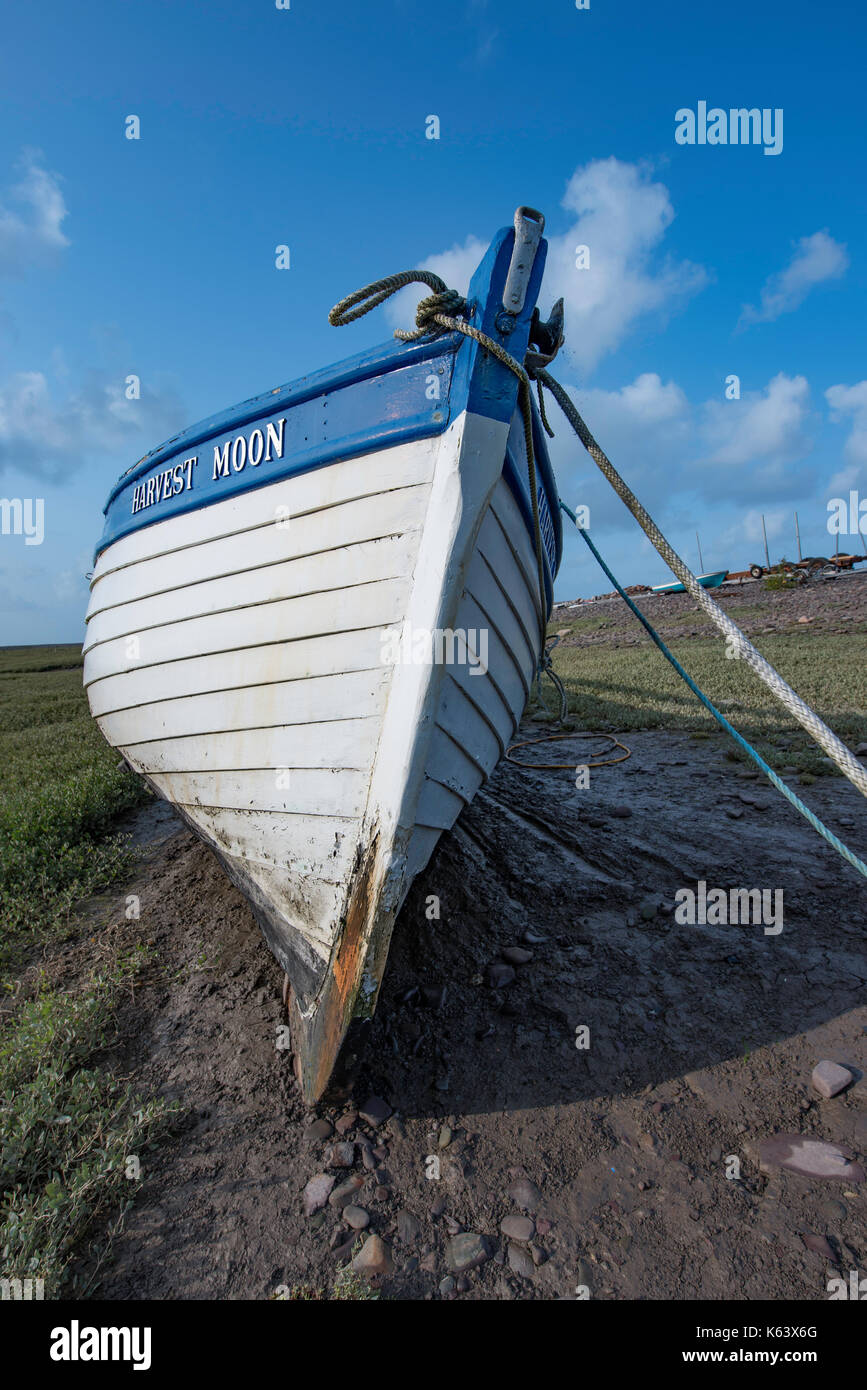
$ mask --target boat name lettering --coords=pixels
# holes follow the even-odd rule
[[[269,422],[264,431],[257,426],[248,435],[240,434],[220,445],[214,445],[213,480],[230,476],[231,472],[240,473],[247,464],[256,468],[261,462],[270,463],[273,457],[282,458],[284,450],[285,416],[275,423]]]
[[[193,470],[197,465],[197,456],[192,456],[154,475],[134,487],[131,510],[134,514],[166,498],[175,496],[192,488]]]

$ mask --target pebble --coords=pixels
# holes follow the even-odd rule
[[[520,1177],[507,1189],[508,1195],[517,1206],[530,1213],[536,1213],[542,1201],[542,1195],[535,1183],[525,1177]]]
[[[390,1190],[386,1185],[380,1185],[375,1188],[374,1196],[377,1201],[382,1202],[388,1201],[391,1195]]]
[[[591,1267],[587,1261],[583,1260],[579,1260],[577,1265],[576,1276],[577,1274],[576,1283],[580,1286],[585,1286],[592,1295],[593,1291],[593,1277]]]
[[[356,1194],[363,1185],[364,1179],[357,1175],[347,1179],[333,1190],[328,1198],[329,1205],[337,1209],[342,1209],[349,1205]]]
[[[446,1258],[449,1269],[456,1274],[463,1273],[482,1264],[491,1257],[488,1242],[484,1236],[473,1232],[465,1232],[454,1236],[446,1244]]]
[[[397,1212],[396,1223],[397,1235],[402,1244],[411,1245],[418,1239],[421,1233],[421,1223],[413,1213],[403,1207]]]
[[[419,1266],[419,1261],[417,1257],[412,1256],[404,1263],[403,1268],[404,1272],[408,1274],[413,1273]]]
[[[394,1268],[389,1249],[378,1235],[373,1234],[368,1237],[359,1253],[352,1262],[352,1267],[355,1272],[367,1277],[378,1275],[388,1275],[392,1273]]]
[[[342,1212],[343,1220],[354,1230],[359,1231],[364,1229],[369,1225],[370,1219],[369,1214],[363,1208],[350,1204],[345,1207]]]
[[[420,1260],[420,1267],[427,1272],[432,1273],[436,1272],[436,1256],[434,1252],[427,1252]]]
[[[456,1285],[457,1291],[460,1293],[466,1293],[470,1288],[470,1280],[464,1275],[462,1275],[457,1278]]]
[[[855,1183],[862,1183],[867,1176],[863,1167],[837,1146],[823,1141],[792,1133],[779,1133],[761,1141],[758,1149],[762,1168],[781,1167],[805,1176],[830,1181],[839,1180]]]
[[[339,1134],[344,1135],[354,1128],[358,1120],[358,1113],[353,1111],[346,1114],[337,1120],[335,1128]]]
[[[834,1263],[838,1262],[834,1251],[825,1237],[811,1233],[805,1233],[801,1232],[801,1238],[805,1246],[810,1250],[820,1255]]]
[[[326,1205],[335,1183],[335,1177],[325,1174],[318,1174],[309,1180],[304,1189],[303,1196],[304,1213],[310,1216]]]
[[[308,1129],[306,1133],[306,1138],[311,1142],[320,1142],[331,1137],[333,1130],[331,1123],[326,1119],[319,1119],[312,1124]]]
[[[827,1200],[819,1204],[819,1209],[828,1221],[833,1224],[845,1220],[848,1214],[847,1208],[843,1203],[833,1200]]]
[[[524,932],[522,939],[529,945],[540,945],[546,943],[548,938],[542,935],[536,933],[530,930]]]
[[[621,805],[616,805],[611,808],[611,814],[616,817],[625,819],[631,817],[633,814],[632,808],[628,805],[620,804]]]
[[[812,1073],[812,1083],[815,1090],[822,1096],[828,1100],[848,1087],[854,1079],[853,1074],[846,1068],[828,1060],[818,1062]]]
[[[438,1218],[444,1213],[446,1206],[446,1198],[442,1196],[437,1196],[434,1200],[431,1206],[431,1213],[434,1218]]]
[[[371,1172],[377,1167],[377,1161],[373,1149],[369,1141],[363,1141],[361,1145],[362,1162],[365,1169]]]
[[[359,1113],[363,1121],[376,1129],[387,1120],[393,1113],[391,1107],[380,1097],[375,1095],[370,1097],[360,1109]]]
[[[552,1223],[546,1219],[540,1219],[536,1221],[536,1230],[538,1235],[543,1236],[549,1234],[552,1228]]]
[[[339,1264],[343,1264],[351,1258],[354,1245],[357,1239],[356,1234],[352,1234],[349,1238],[334,1246],[334,1255],[336,1260]],[[345,1231],[341,1229],[338,1234],[345,1235]]]
[[[500,1232],[511,1240],[526,1243],[530,1241],[535,1233],[535,1224],[530,1217],[516,1215],[511,1215],[504,1218],[500,1224]]]
[[[355,1143],[345,1141],[334,1144],[329,1150],[325,1160],[328,1167],[345,1168],[351,1168],[355,1161]]]
[[[508,1248],[508,1263],[511,1270],[522,1278],[528,1279],[533,1276],[535,1268],[532,1258],[526,1249],[518,1245],[510,1244]]]
[[[442,1149],[448,1147],[452,1140],[453,1134],[452,1129],[447,1125],[443,1125],[439,1131],[438,1142],[438,1147]]]
[[[447,1296],[455,1290],[456,1286],[456,1281],[451,1275],[447,1275],[439,1282],[439,1291],[442,1296]]]
[[[541,1247],[535,1243],[531,1243],[528,1248],[534,1264],[538,1267],[547,1261],[548,1257],[547,1252]]]
[[[504,960],[510,964],[515,966],[527,964],[533,960],[533,953],[525,948],[517,946],[510,946],[502,949],[501,954]]]
[[[491,988],[498,989],[504,988],[513,983],[516,977],[515,971],[510,964],[495,962],[488,966],[487,971],[488,983]]]

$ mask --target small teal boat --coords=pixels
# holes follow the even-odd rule
[[[725,579],[728,571],[720,571],[696,576],[702,588],[715,588],[720,586]],[[680,581],[672,581],[663,585],[652,586],[651,592],[658,594],[681,593],[685,592],[685,586]]]

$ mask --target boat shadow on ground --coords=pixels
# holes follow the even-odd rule
[[[407,1115],[481,1114],[626,1093],[748,1054],[834,1018],[861,1003],[867,970],[862,941],[863,884],[769,785],[723,763],[723,742],[697,744],[683,734],[630,734],[631,760],[592,772],[590,787],[577,791],[571,771],[534,772],[504,763],[440,845],[425,873],[415,883],[398,920],[380,1001],[365,1056],[363,1080]],[[773,922],[727,925],[679,923],[672,911],[677,891],[701,882],[727,890],[756,888],[782,893],[782,930]],[[864,812],[856,790],[835,778],[809,789],[815,809],[863,855],[866,837],[845,824]],[[532,957],[503,971],[515,946]]]

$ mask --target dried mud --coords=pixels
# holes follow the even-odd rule
[[[576,792],[571,772],[534,772],[505,762],[441,844],[400,914],[354,1101],[310,1113],[300,1101],[288,1051],[279,1049],[282,977],[242,899],[210,853],[160,804],[144,809],[135,824],[144,855],[138,879],[99,911],[104,930],[134,930],[156,950],[156,966],[122,1013],[120,1042],[111,1059],[145,1092],[176,1098],[185,1117],[176,1133],[144,1160],[144,1174],[97,1296],[113,1299],[265,1299],[282,1287],[330,1288],[351,1234],[331,1205],[312,1220],[302,1210],[302,1189],[327,1163],[330,1142],[310,1136],[315,1118],[339,1119],[374,1092],[396,1111],[378,1130],[353,1121],[345,1133],[364,1184],[354,1199],[391,1250],[395,1268],[381,1288],[388,1298],[565,1299],[581,1286],[606,1299],[826,1299],[828,1278],[867,1266],[866,1187],[760,1170],[757,1144],[775,1131],[793,1131],[867,1153],[867,1107],[862,1083],[826,1101],[810,1089],[811,1068],[823,1057],[866,1071],[864,884],[763,781],[726,761],[724,741],[647,731],[626,736],[630,760],[594,771],[590,788]],[[669,910],[676,890],[702,880],[713,886],[783,888],[785,926],[777,936],[751,926],[680,925]],[[809,787],[808,801],[862,856],[867,854],[867,824],[860,795],[839,777]],[[535,1258],[500,1234],[500,1220],[519,1210],[507,1190],[522,1176],[537,1186]],[[454,1282],[445,1255],[456,1229],[488,1236],[490,1259]],[[530,932],[543,938],[506,988],[492,989],[486,968]],[[141,895],[141,918],[120,928],[127,892]],[[584,762],[588,745],[577,738],[556,752]],[[381,1154],[364,1167],[361,1146],[367,1137]],[[580,1025],[590,1028],[590,1048],[575,1047]],[[439,920],[429,920],[431,895],[439,898]]]

